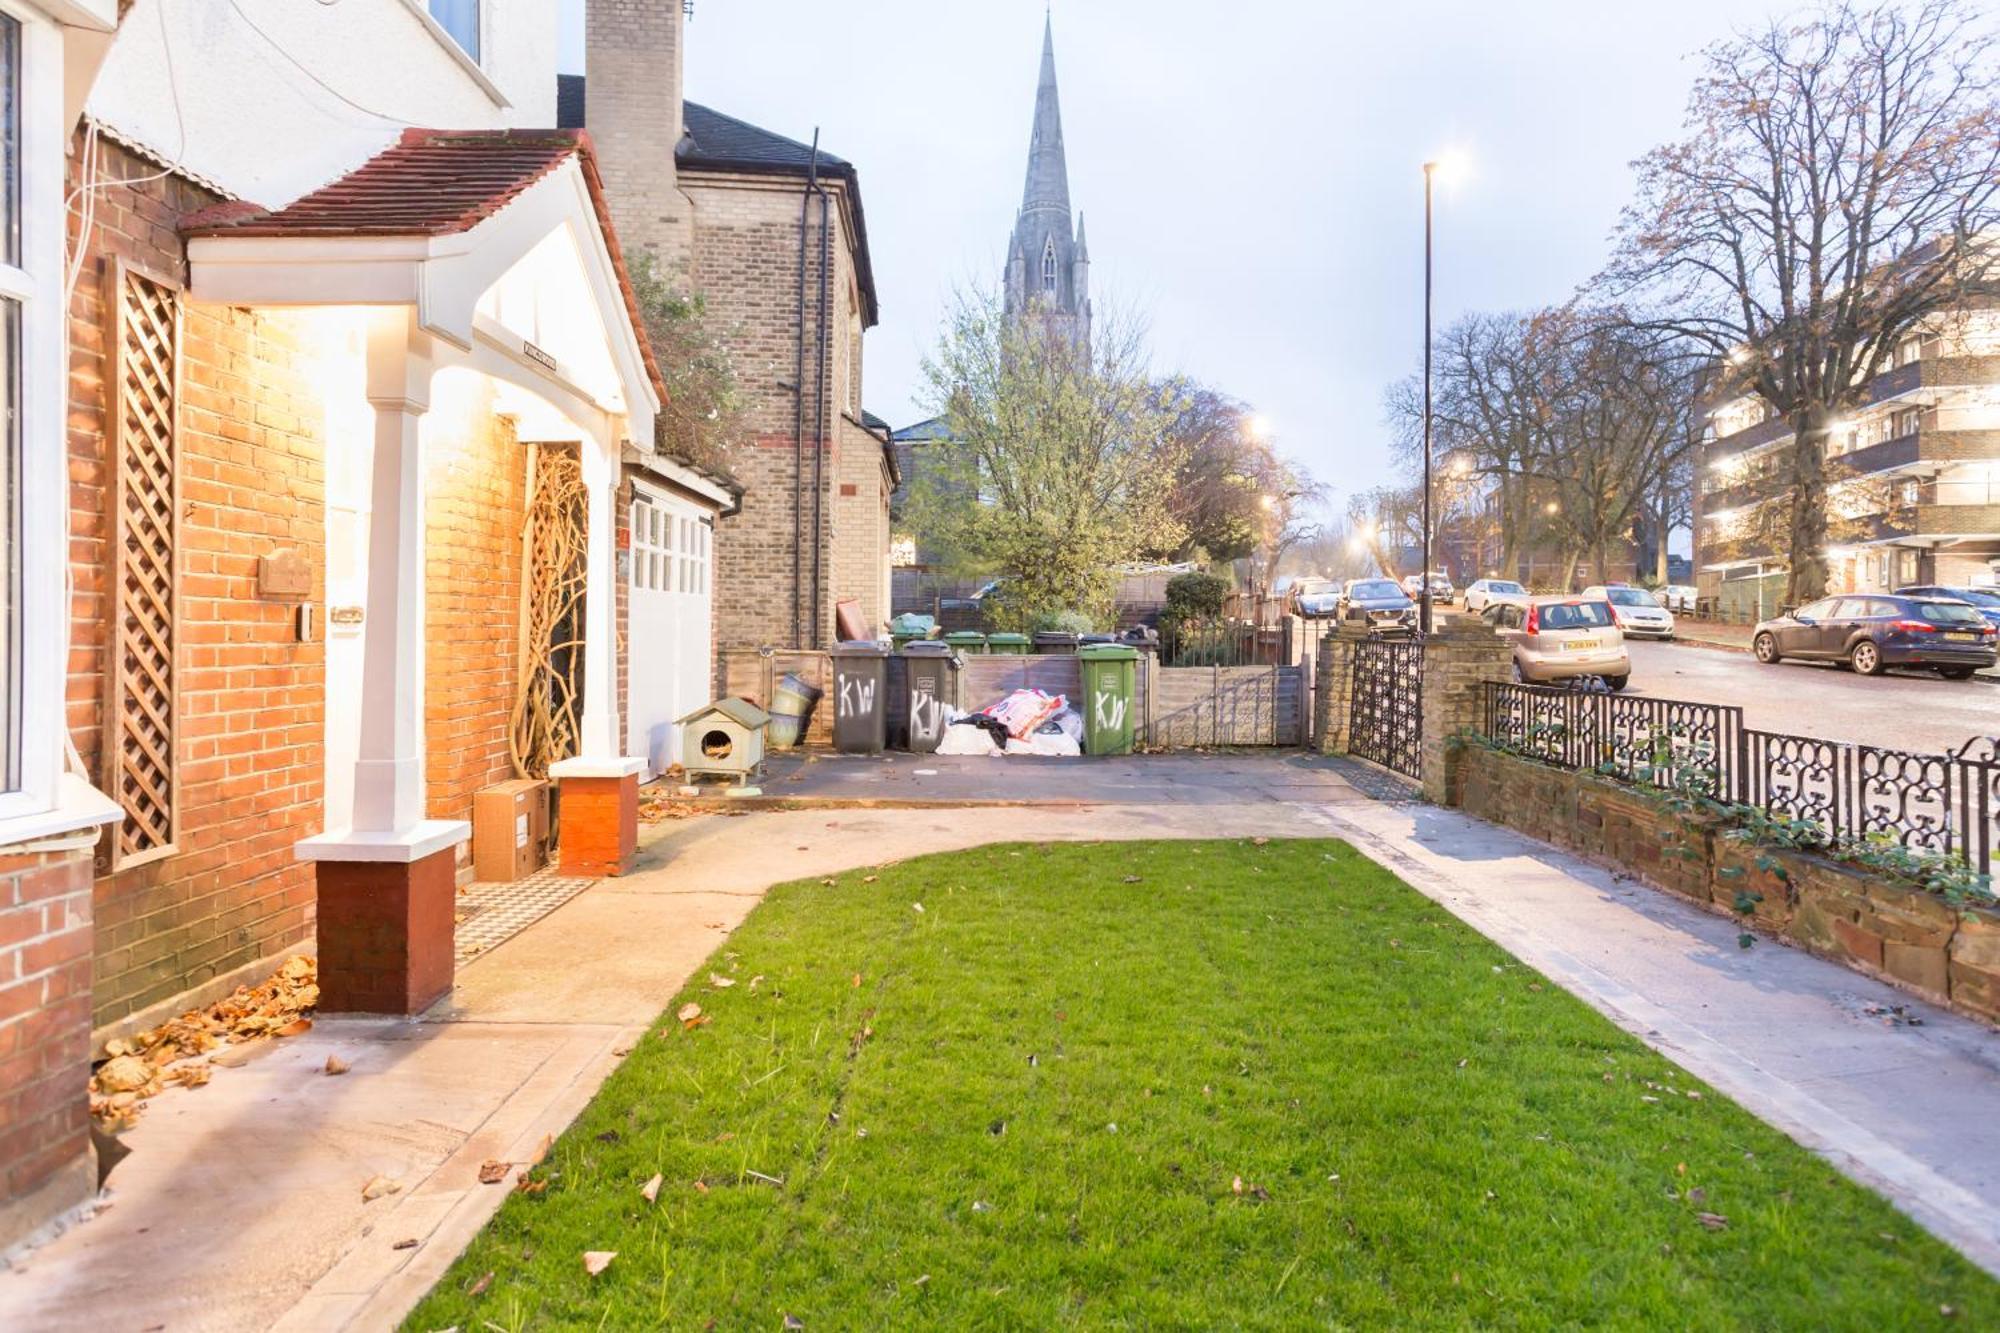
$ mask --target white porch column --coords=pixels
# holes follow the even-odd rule
[[[367,584],[367,627],[352,821],[355,832],[390,832],[412,828],[423,819],[423,760],[419,752],[424,685],[422,479],[421,421],[429,408],[432,371],[430,337],[416,327],[413,309],[402,307],[376,313],[370,320],[367,341],[367,396],[375,414]]]
[[[430,403],[433,357],[432,338],[418,326],[414,307],[396,306],[372,310],[368,319],[366,396],[375,414],[365,605],[366,622],[351,824],[297,844],[297,855],[315,861],[414,862],[465,840],[471,831],[464,820],[426,820],[422,745],[425,672],[423,487],[421,425]]]
[[[645,764],[643,757],[624,755],[617,694],[618,656],[616,600],[615,494],[619,478],[619,443],[615,436],[609,439],[586,438],[581,446],[581,467],[586,490],[586,525],[584,639],[584,709],[576,757],[551,764],[550,775],[558,781],[561,821],[558,855],[563,874],[595,877],[624,874],[633,865],[637,844],[638,781]]]
[[[584,645],[584,702],[578,757],[587,762],[623,761],[623,744],[617,693],[615,498],[618,481],[617,444],[587,439],[581,446],[581,469],[587,496],[586,530]]]

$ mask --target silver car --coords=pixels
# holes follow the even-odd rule
[[[1529,595],[1524,585],[1512,580],[1493,578],[1483,578],[1474,581],[1465,591],[1464,606],[1469,613],[1482,614],[1489,606],[1509,602],[1525,605]]]
[[[1628,637],[1675,638],[1676,628],[1674,617],[1649,590],[1626,584],[1597,585],[1586,589],[1581,596],[1587,600],[1608,602],[1620,630]]]
[[[1630,661],[1624,639],[1608,602],[1583,597],[1537,596],[1523,603],[1500,603],[1490,608],[1483,617],[1512,645],[1515,680],[1525,683],[1556,683],[1591,677],[1600,678],[1612,691],[1622,691],[1630,680]]]

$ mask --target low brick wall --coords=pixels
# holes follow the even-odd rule
[[[1862,869],[1792,850],[1751,846],[1726,836],[1714,823],[1675,811],[1622,784],[1470,744],[1459,752],[1453,803],[1472,815],[1511,828],[1619,870],[1805,949],[1987,1021],[2000,1021],[2000,909],[1954,907],[1934,895],[1875,876]],[[1739,893],[1754,896],[1748,916],[1736,910]]]

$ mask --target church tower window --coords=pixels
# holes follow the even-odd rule
[[[1045,289],[1053,293],[1057,288],[1057,258],[1053,238],[1051,236],[1046,243],[1042,260],[1042,276]]]

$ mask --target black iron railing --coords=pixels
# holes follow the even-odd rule
[[[1537,686],[1487,683],[1483,734],[1499,746],[1564,768],[1602,772],[1622,779],[1757,809],[1771,816],[1817,824],[1832,845],[1888,838],[1911,850],[1960,857],[1980,873],[1991,873],[2000,844],[2000,740],[1976,740],[1949,754],[1912,752],[1748,728],[1739,707]]]

